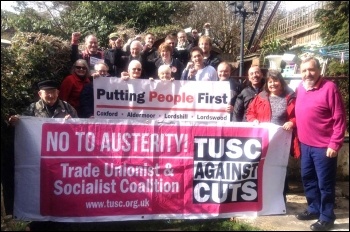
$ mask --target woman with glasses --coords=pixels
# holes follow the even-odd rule
[[[80,95],[84,85],[90,83],[90,76],[89,67],[87,63],[84,59],[78,59],[73,65],[72,67],[71,74],[64,78],[61,84],[59,95],[60,99],[67,102],[73,106],[73,107],[77,110],[79,118],[81,116],[80,107]]]

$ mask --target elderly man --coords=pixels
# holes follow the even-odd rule
[[[130,56],[124,57],[123,58],[123,62],[125,65],[123,69],[125,71],[127,71],[130,63],[131,61],[136,60],[140,62],[143,68],[142,70],[141,77],[147,79],[150,77],[155,77],[156,75],[156,69],[155,62],[153,61],[148,61],[146,56],[142,51],[143,47],[140,41],[136,40],[135,40],[131,42],[130,47]]]
[[[38,83],[38,87],[39,89],[38,93],[40,100],[36,102],[31,104],[22,114],[24,116],[29,116],[51,118],[62,118],[66,119],[73,118],[78,118],[77,113],[75,109],[68,103],[59,99],[58,100],[59,89],[58,91],[59,85],[56,81],[52,80],[46,80]],[[19,119],[19,115],[12,115],[9,119],[9,124],[14,125]]]
[[[141,75],[142,71],[142,64],[137,60],[133,60],[129,63],[128,67],[128,71],[127,72],[123,72],[121,73],[121,77],[123,80],[134,79],[146,79],[141,77],[143,76]]]
[[[104,61],[104,56],[103,52],[99,49],[98,44],[98,40],[96,36],[91,34],[85,37],[85,49],[81,53],[78,48],[80,36],[81,36],[80,32],[73,32],[71,42],[72,46],[71,61],[73,64],[77,59],[82,59],[86,60],[89,65],[91,71],[92,69],[93,71],[95,63],[99,63]]]
[[[75,109],[68,103],[59,99],[58,100],[59,89],[59,85],[57,81],[51,80],[46,80],[38,83],[39,93],[40,100],[36,102],[31,104],[22,114],[24,116],[30,116],[46,118],[62,118],[66,119],[73,118],[78,118],[77,113]],[[33,230],[31,231],[39,230],[45,228],[50,227],[50,221],[44,222],[37,221],[33,221],[29,223],[26,229],[28,231]],[[19,115],[12,115],[9,119],[9,123],[13,126],[20,120]]]
[[[302,77],[302,81],[299,85],[296,90],[297,95],[295,108],[297,131],[301,145],[301,177],[307,202],[307,207],[304,212],[297,213],[296,218],[300,220],[318,220],[309,226],[312,231],[324,231],[333,229],[336,218],[334,211],[335,203],[335,191],[338,153],[343,144],[346,127],[346,115],[345,108],[341,94],[334,82],[324,79],[321,75],[321,68],[318,58],[310,57],[302,61],[300,68]]]

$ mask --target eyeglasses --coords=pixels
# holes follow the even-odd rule
[[[141,68],[132,68],[132,71],[141,71]]]
[[[102,73],[107,73],[107,70],[96,70],[97,72]]]
[[[118,40],[118,37],[114,37],[110,38],[110,40],[114,41]]]
[[[87,70],[87,68],[83,66],[75,66],[76,69],[81,70]]]

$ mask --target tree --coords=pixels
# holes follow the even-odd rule
[[[4,18],[7,25],[14,28],[18,31],[27,32],[35,32],[48,34],[64,38],[65,39],[70,39],[71,33],[75,31],[80,31],[84,37],[89,34],[95,34],[100,40],[100,45],[107,48],[108,42],[108,36],[111,32],[115,32],[115,26],[123,24],[127,27],[133,28],[137,33],[141,33],[150,28],[172,24],[172,19],[186,17],[190,12],[187,10],[192,7],[190,2],[171,1],[84,1],[72,3],[67,1],[49,2],[39,2],[19,1],[17,9],[20,13],[15,17],[11,18],[2,16],[2,23]]]
[[[320,23],[319,29],[321,34],[323,45],[334,45],[349,42],[349,1],[330,1],[326,9],[319,9],[316,14],[315,19],[316,22]]]

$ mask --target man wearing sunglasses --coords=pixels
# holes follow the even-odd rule
[[[142,63],[137,60],[133,60],[129,63],[128,67],[128,71],[127,72],[123,72],[121,73],[121,77],[123,80],[134,79],[144,79],[141,74],[142,72]]]

